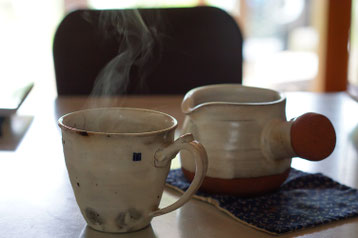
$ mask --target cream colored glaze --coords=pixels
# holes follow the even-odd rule
[[[247,178],[272,175],[282,173],[290,167],[291,159],[294,153],[291,147],[290,136],[290,122],[286,122],[285,107],[286,99],[282,94],[275,91],[261,88],[248,87],[236,84],[224,84],[200,87],[192,90],[187,93],[182,103],[182,110],[186,115],[183,127],[182,133],[192,133],[196,139],[204,145],[208,153],[209,165],[207,176],[214,178],[232,179],[237,178]],[[189,154],[184,151],[180,153],[182,167],[194,173],[195,165],[189,158]]]
[[[66,115],[59,119],[59,125],[62,130],[63,147],[67,169],[75,196],[83,216],[89,226],[97,230],[108,232],[126,232],[139,230],[149,225],[153,217],[170,212],[178,208],[188,201],[200,186],[206,173],[207,167],[207,157],[204,148],[194,140],[192,134],[186,134],[174,141],[174,134],[177,123],[175,119],[167,114],[151,110],[128,108],[103,108],[78,111]],[[169,172],[171,161],[182,148],[191,152],[191,157],[196,165],[196,176],[187,192],[175,203],[162,209],[158,209],[162,195],[166,178]]]
[[[196,139],[202,143],[208,152],[209,166],[207,176],[215,178],[222,178],[226,179],[265,176],[284,172],[290,167],[291,159],[288,155],[285,159],[271,159],[266,156],[267,152],[265,150],[266,142],[261,143],[262,132],[268,122],[274,120],[286,121],[285,110],[286,99],[283,95],[275,91],[238,85],[228,84],[222,85],[213,85],[201,87],[191,90],[185,97],[182,104],[182,110],[186,115],[183,127],[182,133],[192,133]],[[181,154],[181,163],[184,168],[194,173],[195,167],[189,158],[189,154],[184,151]]]

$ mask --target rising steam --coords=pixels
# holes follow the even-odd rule
[[[99,21],[100,27],[103,31],[104,36],[111,34],[111,37],[115,36],[119,42],[118,51],[118,55],[111,60],[101,71],[97,77],[93,88],[92,95],[99,96],[108,96],[128,93],[127,92],[130,79],[136,78],[136,88],[145,88],[145,76],[150,72],[147,66],[148,62],[153,60],[153,52],[158,42],[158,35],[155,28],[147,26],[138,10],[125,10],[123,11],[103,11],[100,16]]]

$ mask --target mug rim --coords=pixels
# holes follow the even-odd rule
[[[63,130],[74,132],[86,136],[90,134],[93,135],[114,135],[135,136],[143,136],[159,134],[165,132],[172,130],[176,128],[178,124],[177,119],[172,116],[166,113],[160,111],[149,109],[142,108],[126,107],[100,107],[96,108],[90,108],[73,111],[65,114],[58,119],[58,126]],[[148,112],[160,114],[168,118],[173,122],[171,126],[162,129],[149,131],[139,132],[107,132],[81,129],[69,126],[64,123],[64,119],[72,115],[82,113],[87,111],[104,110],[106,109],[117,110],[137,111]]]

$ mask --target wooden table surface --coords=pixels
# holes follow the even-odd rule
[[[78,208],[69,181],[64,161],[60,131],[57,125],[57,119],[62,115],[68,112],[89,107],[104,106],[124,106],[156,109],[170,114],[177,118],[179,125],[179,130],[184,117],[180,110],[181,96],[149,96],[133,97],[96,100],[89,100],[84,97],[59,97],[54,102],[44,100],[40,106],[29,99],[22,107],[18,113],[4,123],[3,136],[0,140],[0,237],[52,237],[168,237],[172,238],[181,237],[268,237],[272,236],[235,221],[209,204],[193,199],[181,208],[171,213],[153,219],[151,226],[141,231],[120,235],[97,232],[87,228]],[[311,111],[324,114],[332,121],[337,133],[337,143],[335,151],[326,160],[318,162],[312,162],[294,158],[292,164],[295,168],[309,172],[321,172],[339,182],[358,189],[358,103],[344,93],[320,94],[296,92],[287,94],[287,119],[298,116],[306,112]],[[352,218],[305,230],[282,235],[279,237],[358,237],[358,218]],[[169,204],[176,200],[180,194],[167,188],[162,199],[161,207]],[[177,162],[174,166],[180,166]]]

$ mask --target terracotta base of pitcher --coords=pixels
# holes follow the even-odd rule
[[[272,192],[278,189],[281,185],[287,178],[290,172],[290,168],[282,173],[268,176],[249,178],[221,179],[222,178],[205,177],[205,178],[199,190],[203,192],[219,194],[224,194],[240,196],[245,197],[261,195],[267,193]],[[183,168],[181,168],[186,178],[190,181],[192,181],[195,173],[189,171]]]

